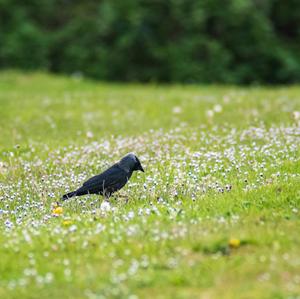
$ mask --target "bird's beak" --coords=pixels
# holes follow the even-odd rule
[[[144,172],[144,170],[141,164],[139,167],[140,172],[141,171]]]

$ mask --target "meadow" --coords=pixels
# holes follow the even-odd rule
[[[204,298],[249,298],[300,299],[300,87],[245,87],[225,86],[110,84],[87,80],[77,76],[67,77],[38,73],[23,73],[8,71],[0,74],[0,298],[79,298],[97,299],[112,298]],[[107,203],[99,196],[91,195],[60,202],[61,195],[76,188],[86,179],[100,172],[129,152],[137,153],[145,169],[145,173],[135,173],[128,184]]]

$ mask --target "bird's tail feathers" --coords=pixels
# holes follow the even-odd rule
[[[74,196],[76,196],[77,191],[72,191],[74,192],[70,192],[68,193],[63,195],[62,198],[63,201],[68,199]]]

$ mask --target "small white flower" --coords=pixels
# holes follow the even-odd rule
[[[135,215],[133,211],[129,211],[128,216],[129,219],[133,219]]]
[[[107,201],[103,201],[100,206],[100,210],[103,212],[109,212],[111,210],[111,206],[109,202]]]
[[[69,231],[72,232],[76,231],[77,230],[77,226],[76,225],[72,225],[71,227],[70,225]]]
[[[216,106],[215,104],[213,108],[214,112],[218,113],[222,112],[222,106],[218,104],[216,104]]]
[[[208,110],[206,111],[206,115],[208,118],[212,118],[214,115],[214,111],[212,110]]]
[[[93,138],[94,136],[94,134],[90,131],[89,130],[86,134],[87,138]]]
[[[175,114],[180,114],[182,112],[182,108],[179,106],[175,106],[174,108],[173,106],[172,112]]]

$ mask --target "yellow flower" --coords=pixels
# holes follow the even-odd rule
[[[240,243],[241,244],[240,240],[235,238],[231,238],[228,243],[231,248],[236,248],[240,247]]]
[[[63,208],[59,206],[55,207],[52,211],[52,214],[56,216],[58,216],[62,214],[63,212]]]
[[[72,224],[74,222],[70,220],[64,220],[63,223],[64,226],[68,226]]]

